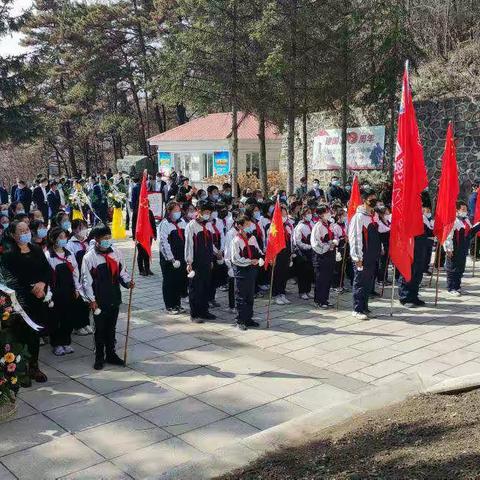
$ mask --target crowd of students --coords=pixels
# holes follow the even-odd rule
[[[389,279],[389,248],[391,185],[385,184],[378,189],[363,183],[361,190],[362,203],[351,219],[347,219],[347,202],[350,196],[349,188],[342,188],[334,176],[325,194],[317,180],[309,187],[305,178],[293,196],[278,188],[268,199],[258,190],[244,190],[239,198],[233,198],[231,184],[211,185],[205,190],[193,188],[186,177],[174,174],[166,178],[160,175],[149,180],[148,189],[163,193],[166,206],[163,218],[157,226],[152,214],[151,219],[159,244],[163,297],[168,315],[177,315],[186,312],[182,299],[188,299],[191,322],[202,323],[216,318],[211,310],[219,306],[216,293],[220,289],[228,292],[228,307],[235,315],[237,328],[242,331],[260,326],[254,315],[254,298],[271,294],[276,305],[291,304],[291,290],[287,294],[287,281],[294,279],[298,297],[322,310],[331,308],[330,295],[332,288],[339,294],[351,288],[353,297],[353,317],[367,321],[370,315],[369,298],[379,295],[376,286],[398,282],[400,303],[411,308],[426,304],[418,295],[423,274],[430,275],[434,242],[430,199],[425,195],[423,199],[424,234],[416,238],[411,282],[399,276]],[[31,378],[39,382],[46,381],[46,376],[38,367],[39,345],[47,336],[55,356],[72,354],[71,335],[95,335],[95,369],[102,369],[105,363],[124,365],[116,353],[115,330],[121,299],[121,287],[133,289],[134,283],[126,270],[121,253],[112,241],[107,219],[93,218],[93,227],[85,220],[71,219],[71,213],[64,209],[61,197],[57,212],[41,202],[53,191],[51,186],[49,192],[27,205],[4,194],[0,208],[0,272],[3,282],[15,290],[20,303],[34,322],[43,327],[40,335],[20,321],[12,327],[19,340],[27,344],[31,357],[29,363]],[[444,247],[448,291],[452,295],[461,295],[461,283],[471,239],[480,229],[480,224],[471,225],[467,204],[461,200],[457,204],[457,219]],[[275,206],[280,207],[286,246],[276,257],[274,268],[264,268],[264,259],[269,240]],[[129,208],[134,228],[140,182],[132,178],[128,192]],[[148,257],[144,254],[139,257],[141,274],[152,274]]]

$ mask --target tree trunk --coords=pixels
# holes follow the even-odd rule
[[[140,127],[138,131],[139,137],[139,146],[142,154],[147,155],[149,154],[146,134],[144,121],[140,103],[138,95],[136,89],[136,87],[132,79],[129,79],[130,83],[130,88],[134,102],[137,113],[137,116],[139,121]]]
[[[294,193],[294,151],[295,129],[295,111],[294,106],[290,103],[287,114],[287,194],[289,195]]]
[[[74,148],[73,143],[73,134],[70,123],[68,121],[64,123],[64,135],[67,141],[68,160],[71,170],[73,176],[78,177],[78,171],[76,161]]]
[[[342,123],[341,127],[342,133],[341,141],[342,155],[342,159],[341,172],[343,185],[345,186],[347,182],[347,138],[349,106],[348,101],[347,95],[344,95],[342,101]]]
[[[239,193],[238,188],[238,110],[235,102],[232,109],[232,147],[231,145],[232,155],[231,175],[232,181],[232,192],[234,198],[238,197]]]
[[[393,181],[395,158],[396,143],[395,136],[395,130],[396,108],[396,86],[393,86],[390,92],[389,99],[390,120],[389,131],[389,159],[388,166],[389,180]]]
[[[188,118],[186,114],[186,109],[183,103],[177,103],[176,106],[176,119],[177,125],[181,125],[186,123],[188,122]]]
[[[266,122],[264,113],[259,113],[259,130],[258,134],[260,146],[260,163],[259,167],[260,182],[261,188],[264,198],[266,198],[268,194],[268,185],[267,168],[266,147],[265,130],[266,126]]]
[[[305,108],[302,114],[302,143],[303,151],[302,149],[303,163],[303,175],[308,181],[308,156],[307,133],[307,112]]]

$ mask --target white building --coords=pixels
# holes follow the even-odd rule
[[[158,157],[158,170],[164,172],[174,169],[187,177],[192,181],[200,182],[206,177],[229,174],[231,165],[231,128],[232,120],[231,113],[215,113],[194,119],[187,123],[157,135],[148,140],[151,145],[157,147]],[[238,172],[252,172],[258,174],[260,145],[258,138],[258,121],[255,116],[245,114],[240,112],[238,116],[238,147],[239,151]],[[266,126],[267,170],[278,170],[282,142],[281,135],[276,128],[271,125]]]

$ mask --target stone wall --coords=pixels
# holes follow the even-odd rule
[[[447,125],[449,120],[453,121],[457,143],[457,155],[462,198],[466,197],[470,191],[472,182],[475,178],[480,177],[480,98],[476,99],[451,99],[435,101],[423,101],[415,103],[428,174],[431,193],[435,193],[439,179]],[[308,115],[307,126],[308,155],[310,162],[313,148],[313,135],[320,128],[340,128],[340,118],[336,112],[321,112]],[[350,126],[383,124],[388,125],[388,117],[385,112],[363,112],[359,110],[354,110],[351,115]],[[301,119],[298,119],[295,137],[295,180],[297,184],[303,172]],[[365,172],[361,176],[376,181],[386,178],[389,160],[387,157],[383,171]],[[325,185],[333,174],[332,171],[309,171],[309,180],[319,178]],[[285,132],[280,163],[280,170],[286,171],[286,134]],[[388,140],[389,134],[387,126],[385,151],[388,155],[389,149]]]

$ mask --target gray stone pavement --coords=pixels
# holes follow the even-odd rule
[[[385,290],[385,298],[371,302],[375,317],[367,322],[351,318],[351,293],[340,296],[339,309],[315,310],[313,303],[298,299],[295,284],[289,283],[291,305],[271,307],[271,329],[266,329],[263,321],[260,329],[241,332],[232,327],[233,315],[228,312],[226,294],[219,291],[218,299],[223,306],[214,310],[218,317],[216,321],[199,325],[190,323],[188,315],[167,316],[163,306],[157,248],[154,244],[153,277],[138,277],[133,302],[128,368],[108,367],[100,372],[93,371],[93,337],[74,337],[75,353],[61,358],[52,355],[47,345],[41,351],[42,365],[49,377],[49,383],[21,391],[16,418],[0,423],[0,479],[134,479],[154,478],[184,463],[203,459],[232,442],[312,411],[349,400],[375,386],[418,372],[441,380],[480,371],[479,280],[471,278],[471,267],[467,272],[464,285],[470,293],[460,298],[451,298],[441,289],[439,306],[407,310],[397,303],[390,318],[390,287]],[[126,308],[124,304],[119,321],[117,338],[120,354],[125,341]],[[267,309],[266,298],[255,302],[255,314],[263,320]],[[132,242],[118,242],[131,269]],[[427,287],[423,298],[433,303],[434,290]]]

